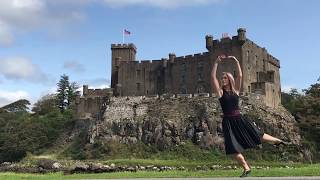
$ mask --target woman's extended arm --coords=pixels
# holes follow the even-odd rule
[[[242,77],[242,72],[239,61],[237,59],[235,56],[228,56],[228,58],[231,58],[235,60],[237,65],[238,71],[238,75],[236,76],[235,83],[235,90],[239,92],[238,93],[240,92]]]
[[[213,90],[216,95],[220,98],[222,96],[222,92],[220,87],[219,82],[217,79],[216,74],[218,64],[221,60],[222,57],[220,56],[218,56],[212,67],[211,75],[211,79],[213,87]]]

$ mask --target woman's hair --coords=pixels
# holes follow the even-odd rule
[[[235,82],[234,78],[232,74],[227,72],[223,72],[223,75],[226,75],[228,79],[230,87],[230,88],[232,91],[232,92],[236,94],[235,86]],[[224,89],[225,88],[222,84],[222,89]]]

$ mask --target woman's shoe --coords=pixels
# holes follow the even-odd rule
[[[242,176],[241,174],[240,178],[247,177],[248,177],[251,172],[251,170],[246,170],[248,171],[243,171]]]
[[[289,145],[289,143],[281,140],[273,144],[274,146],[278,148],[279,147],[281,146],[279,145],[287,146],[285,145]]]

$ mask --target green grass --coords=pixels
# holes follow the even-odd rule
[[[0,179],[12,180],[19,179],[26,179],[39,180],[44,179],[48,180],[59,179],[93,179],[124,178],[141,178],[160,177],[164,178],[182,177],[236,177],[240,175],[242,171],[240,168],[236,170],[214,170],[206,171],[171,171],[157,172],[149,171],[127,172],[106,173],[96,174],[82,174],[64,175],[61,173],[54,173],[42,175],[30,174],[3,173],[0,173]],[[314,164],[312,165],[305,165],[293,166],[293,168],[283,168],[279,167],[267,169],[253,169],[252,176],[266,177],[277,176],[320,176],[320,164]]]
[[[150,165],[161,166],[165,166],[178,167],[182,166],[188,169],[192,169],[198,166],[205,166],[209,167],[213,165],[218,165],[227,166],[229,165],[234,166],[238,166],[237,162],[236,162],[230,158],[227,158],[223,160],[209,161],[202,161],[182,160],[178,160],[176,159],[172,160],[150,159],[137,159],[133,158],[131,159],[117,159],[113,160],[101,161],[101,163],[111,164],[112,163],[117,164],[115,165],[132,166],[138,165],[145,166]],[[249,160],[249,163],[254,165],[255,166],[260,166],[279,167],[283,167],[288,165],[288,164],[289,163],[281,162],[277,162],[271,161],[273,162],[265,161],[253,161]],[[292,166],[299,167],[304,165],[300,163],[299,163],[293,163],[295,164],[291,164],[288,166]]]

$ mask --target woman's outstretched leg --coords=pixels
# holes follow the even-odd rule
[[[282,140],[274,137],[268,134],[264,133],[262,137],[261,138],[262,141],[271,143],[272,144],[276,144],[282,142]]]

